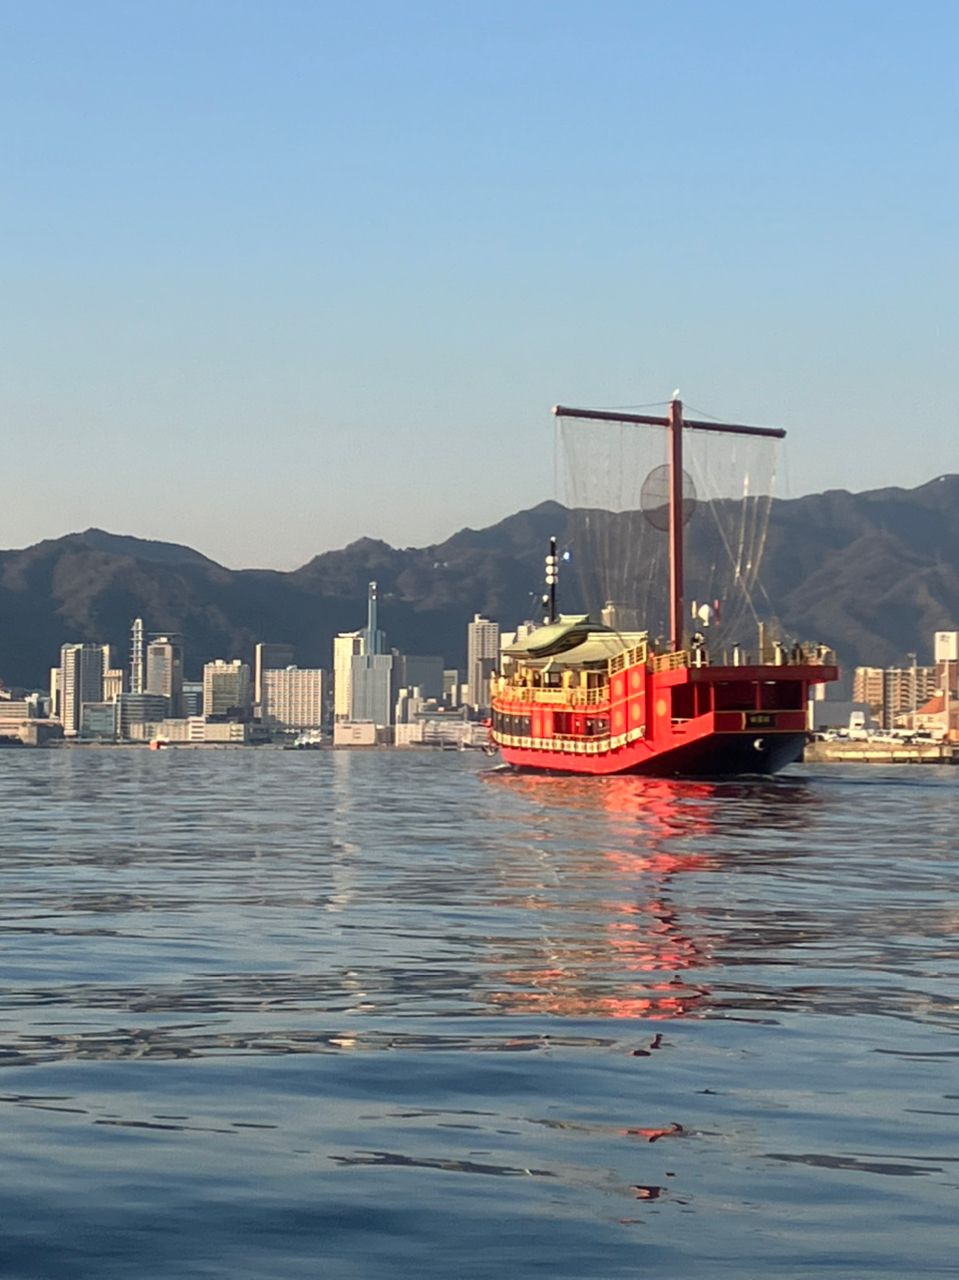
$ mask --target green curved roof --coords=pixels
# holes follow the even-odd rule
[[[516,644],[504,649],[504,655],[529,665],[552,670],[603,664],[625,649],[636,645],[646,638],[646,632],[619,632],[603,624],[591,622],[588,615],[561,615],[557,621],[539,628]]]
[[[609,631],[604,626],[590,623],[588,615],[561,615],[557,621],[540,627],[515,644],[504,650],[508,656],[523,657],[541,657],[567,649],[579,643],[592,631]]]

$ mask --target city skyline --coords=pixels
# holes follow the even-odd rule
[[[255,641],[252,663],[216,658],[203,663],[201,682],[184,681],[184,646],[182,634],[148,633],[139,614],[130,621],[129,668],[113,666],[113,646],[96,640],[61,644],[59,664],[49,668],[49,688],[12,694],[0,677],[0,746],[46,746],[62,741],[80,745],[221,746],[259,746],[269,742],[316,749],[328,734],[335,747],[415,746],[484,747],[493,658],[478,690],[474,678],[460,684],[458,669],[445,667],[443,655],[410,655],[388,647],[386,633],[379,625],[379,584],[371,579],[367,589],[367,627],[335,636],[332,643],[332,697],[328,670],[300,667],[294,662],[295,648],[286,642]],[[466,632],[472,656],[478,614]],[[499,626],[484,620],[484,630],[493,629],[498,640]]]
[[[259,745],[297,733],[297,745],[320,746],[326,733],[333,747],[416,746],[484,746],[493,690],[511,678],[512,662],[541,624],[527,619],[513,632],[503,632],[499,624],[476,613],[467,627],[467,666],[463,683],[457,669],[444,669],[444,657],[406,655],[386,646],[386,633],[378,628],[378,584],[369,582],[367,628],[333,637],[332,697],[327,670],[297,667],[288,644],[257,641],[252,666],[238,658],[206,662],[200,683],[182,681],[184,647],[179,637],[156,636],[147,645],[146,690],[139,691],[144,634],[142,617],[132,619],[129,669],[114,666],[112,645],[96,642],[68,642],[61,645],[59,665],[50,669],[49,695],[39,690],[14,698],[0,680],[0,744],[47,745],[61,737],[80,744]],[[881,721],[882,732],[950,735],[959,717],[956,681],[959,670],[959,630],[937,630],[933,637],[934,663],[921,665],[911,652],[906,666],[854,668],[851,701],[826,699],[823,687],[810,697],[806,710],[809,729],[847,724],[850,733],[867,733]],[[336,712],[343,677],[350,707],[347,716]],[[340,664],[340,642],[349,640],[348,664]]]
[[[554,4],[338,8],[287,3],[268,13],[224,3],[136,9],[103,0],[83,9],[47,2],[4,12],[4,109],[15,124],[0,146],[10,184],[0,248],[6,302],[2,349],[6,454],[26,467],[40,445],[59,465],[5,495],[0,547],[96,526],[196,545],[225,565],[289,567],[364,535],[420,546],[554,496],[550,406],[557,401],[603,406],[663,402],[677,384],[696,410],[788,429],[785,495],[918,482],[959,469],[948,380],[941,375],[959,335],[949,287],[956,172],[954,48],[959,13],[936,2],[912,18],[890,5],[809,3],[800,12],[763,5]],[[923,449],[903,448],[921,423]]]

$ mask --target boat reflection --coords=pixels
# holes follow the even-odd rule
[[[708,1004],[711,989],[701,976],[714,967],[713,956],[727,940],[715,930],[716,912],[703,908],[703,877],[715,878],[714,893],[729,892],[728,881],[714,873],[730,869],[730,822],[756,823],[761,808],[763,828],[798,823],[809,793],[803,783],[729,782],[563,777],[498,772],[493,779],[507,798],[524,802],[510,814],[533,854],[533,861],[501,868],[504,906],[512,901],[537,914],[538,928],[496,959],[500,986],[489,998],[498,1009],[513,1013],[536,1011],[565,1018],[671,1019],[695,1015]]]

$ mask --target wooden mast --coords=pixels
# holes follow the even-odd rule
[[[669,485],[670,644],[671,651],[677,652],[683,648],[684,617],[684,510],[683,493],[684,485],[683,456],[683,411],[681,399],[675,398],[670,401],[668,411],[668,427],[670,439]]]
[[[669,402],[667,417],[575,408],[558,405],[552,409],[554,416],[600,421],[619,422],[666,427],[670,434],[669,495],[670,624],[670,647],[674,652],[683,648],[684,610],[683,430],[696,430],[716,433],[782,439],[787,433],[780,429],[684,419],[682,401],[676,398]]]

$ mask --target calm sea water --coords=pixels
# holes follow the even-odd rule
[[[2,752],[0,970],[0,1276],[17,1277],[754,1277],[959,1276],[959,874],[959,770],[821,767],[731,784],[515,777],[475,754],[103,750]]]

